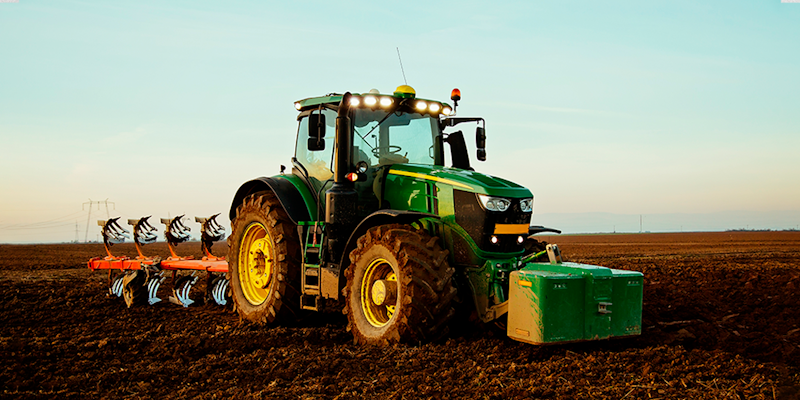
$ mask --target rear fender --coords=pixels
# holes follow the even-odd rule
[[[313,196],[303,182],[293,175],[280,175],[273,177],[262,177],[254,179],[245,183],[237,190],[230,209],[229,216],[231,221],[235,220],[237,207],[242,203],[245,197],[253,193],[261,191],[272,191],[276,196],[291,220],[296,224],[300,221],[316,220],[316,205],[313,199]]]

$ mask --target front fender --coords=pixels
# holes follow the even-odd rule
[[[343,272],[349,265],[349,255],[351,251],[355,249],[359,238],[367,232],[370,228],[381,225],[392,224],[410,224],[418,221],[424,218],[429,218],[440,219],[437,215],[414,211],[398,210],[380,210],[371,214],[362,220],[351,234],[347,242],[339,264],[340,271],[339,278],[339,293],[346,283]]]

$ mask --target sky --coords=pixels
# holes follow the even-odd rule
[[[513,1],[503,2],[463,1],[386,3],[366,1],[137,1],[133,2],[22,0],[16,3],[0,3],[0,243],[97,240],[97,220],[106,218],[106,202],[89,208],[89,202],[108,201],[108,216],[126,219],[150,215],[155,219],[184,214],[190,217],[222,213],[221,222],[228,227],[227,212],[237,187],[249,179],[277,174],[293,155],[296,130],[295,100],[336,92],[365,92],[373,88],[389,94],[405,82],[396,51],[400,50],[405,78],[421,97],[447,101],[453,87],[462,91],[458,115],[485,117],[488,161],[474,165],[477,170],[523,184],[535,194],[534,223],[568,221],[568,232],[639,231],[639,214],[645,221],[668,220],[659,230],[722,230],[729,228],[787,229],[800,223],[800,5],[771,0],[749,1]]]

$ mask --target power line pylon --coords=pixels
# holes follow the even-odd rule
[[[90,199],[88,200],[90,201],[82,203],[82,211],[88,203],[89,208],[89,212],[87,218],[87,222],[84,242],[87,243],[88,241],[88,236],[89,224],[91,217],[92,206],[96,204],[99,212],[100,208],[100,204],[105,204],[107,219],[111,218],[110,217],[108,206],[110,203],[115,210],[115,202],[109,202],[107,198],[103,201],[94,201]]]

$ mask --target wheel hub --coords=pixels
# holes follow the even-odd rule
[[[255,241],[252,246],[253,250],[249,252],[250,254],[248,262],[250,266],[249,272],[250,278],[255,286],[262,289],[267,287],[270,281],[271,275],[271,268],[272,260],[268,253],[263,252],[270,248],[270,242],[264,238]]]
[[[375,305],[392,305],[396,303],[396,299],[397,283],[394,281],[380,279],[375,281],[372,287],[372,299]]]
[[[397,276],[390,262],[381,258],[373,261],[367,268],[361,281],[361,308],[364,315],[369,324],[377,328],[387,325],[395,313],[396,309],[396,300],[398,296]]]
[[[273,268],[273,244],[268,232],[262,223],[255,222],[246,228],[239,250],[239,256],[237,269],[239,284],[246,299],[253,305],[261,304],[269,297]]]

